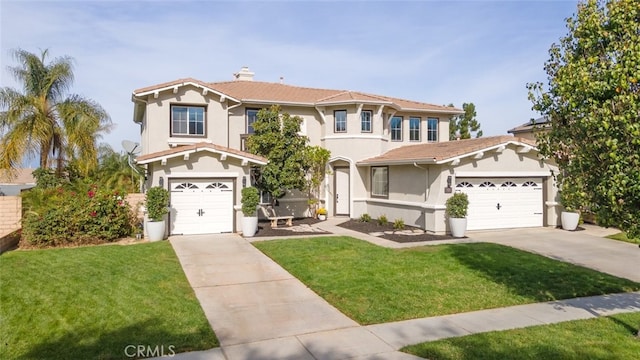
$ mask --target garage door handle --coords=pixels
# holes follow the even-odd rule
[[[502,206],[501,207],[500,203],[497,203],[496,207],[499,211],[500,209]]]
[[[204,212],[202,209],[198,209],[200,210],[196,213],[200,216],[203,216]]]

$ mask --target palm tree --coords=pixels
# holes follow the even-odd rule
[[[15,79],[23,85],[23,92],[9,87],[0,88],[0,170],[12,170],[20,166],[24,157],[39,156],[40,167],[44,169],[50,168],[52,164],[50,158],[55,159],[55,165],[58,176],[62,171],[66,161],[75,160],[81,165],[80,170],[84,175],[97,166],[97,155],[96,142],[103,132],[108,132],[111,127],[110,117],[102,107],[94,101],[74,94],[67,94],[74,80],[72,58],[67,56],[56,58],[51,62],[45,63],[49,50],[41,51],[40,57],[21,49],[13,50],[13,55],[19,66],[8,68]]]
[[[115,152],[109,145],[104,144],[98,147],[99,159],[99,163],[94,175],[96,182],[101,185],[111,189],[121,189],[130,193],[135,193],[140,191],[140,187],[142,168],[135,172],[129,164],[128,155]]]

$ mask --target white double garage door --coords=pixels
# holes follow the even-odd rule
[[[170,234],[203,234],[233,232],[234,213],[233,206],[234,202],[233,179],[175,179],[170,181]]]
[[[536,227],[543,226],[543,193],[542,178],[461,178],[456,179],[455,191],[466,193],[469,199],[469,207],[467,219],[467,230],[473,230],[530,227]]]

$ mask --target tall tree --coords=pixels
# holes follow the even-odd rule
[[[19,166],[25,156],[39,157],[40,168],[47,169],[51,167],[50,157],[54,157],[58,174],[62,171],[67,160],[76,159],[82,173],[86,174],[97,166],[97,139],[111,128],[111,121],[105,110],[96,102],[68,92],[74,80],[72,59],[68,56],[56,58],[50,62],[46,62],[48,51],[44,49],[39,56],[21,49],[13,51],[14,59],[18,62],[18,66],[8,68],[13,77],[22,84],[22,91],[7,87],[0,88],[0,170],[12,170]]]
[[[618,227],[633,237],[640,236],[640,84],[640,8],[638,0],[611,0],[605,1],[589,0],[578,4],[577,13],[567,20],[568,34],[560,39],[559,44],[553,44],[549,51],[550,58],[545,64],[548,81],[545,87],[541,82],[528,84],[530,98],[534,109],[550,119],[549,131],[540,133],[538,145],[542,155],[555,159],[561,171],[557,179],[564,199],[571,198],[580,200],[580,206],[587,207],[596,212],[599,224]]]
[[[478,138],[482,137],[483,133],[480,129],[480,124],[476,118],[477,114],[473,103],[463,103],[462,109],[466,112],[463,114],[453,116],[450,121],[449,126],[450,140],[456,140],[457,138],[464,139],[468,139],[472,137],[472,132],[475,133],[475,137]],[[453,104],[449,104],[450,107],[453,107]]]
[[[142,171],[140,168],[137,173],[129,164],[129,154],[120,154],[114,151],[109,145],[104,144],[99,146],[98,151],[99,164],[93,173],[93,177],[96,183],[102,186],[113,189],[121,189],[130,193],[135,193],[140,191],[141,176],[139,175]]]
[[[263,167],[256,184],[259,189],[266,191],[275,199],[283,196],[286,190],[294,189],[304,190],[306,185],[305,174],[307,167],[305,157],[308,138],[299,134],[302,118],[298,116],[291,116],[285,112],[281,114],[279,106],[274,105],[267,109],[263,109],[258,112],[256,120],[253,124],[254,132],[247,140],[246,144],[249,151],[254,154],[263,156],[269,160],[268,164]]]

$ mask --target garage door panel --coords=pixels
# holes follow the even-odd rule
[[[229,232],[233,231],[234,216],[233,209],[233,181],[228,179],[190,179],[186,180],[174,180],[171,184],[171,205],[172,209],[171,234],[200,234]]]
[[[468,226],[469,230],[509,228],[542,226],[543,220],[542,182],[540,178],[461,178],[456,181],[456,192],[465,192],[469,197]]]

